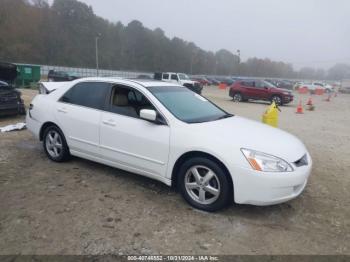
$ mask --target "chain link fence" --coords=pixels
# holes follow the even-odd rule
[[[50,70],[61,71],[62,71],[75,75],[79,77],[96,77],[97,75],[97,70],[95,69],[83,68],[67,67],[59,66],[39,65],[41,68],[41,77],[43,80],[47,79],[47,76]],[[131,78],[135,78],[140,75],[146,75],[152,77],[153,77],[153,73],[147,72],[122,71],[110,70],[101,69],[98,71],[100,77],[116,77]]]

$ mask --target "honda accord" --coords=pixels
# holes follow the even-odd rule
[[[207,211],[216,211],[234,202],[243,204],[268,205],[280,203],[297,197],[305,189],[312,165],[312,160],[304,144],[291,134],[269,126],[228,113],[204,97],[176,84],[150,80],[133,80],[110,78],[86,78],[70,82],[52,83],[41,83],[40,92],[31,103],[26,119],[28,128],[43,144],[43,148],[50,160],[57,162],[66,161],[72,155],[101,163],[158,180],[170,186],[175,186],[189,204],[196,208]]]

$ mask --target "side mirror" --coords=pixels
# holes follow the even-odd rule
[[[154,122],[156,122],[157,116],[157,112],[155,110],[143,109],[140,112],[140,118],[146,120]]]

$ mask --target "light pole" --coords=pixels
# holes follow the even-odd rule
[[[99,34],[95,37],[95,41],[96,57],[96,71],[98,77],[99,75],[99,56],[98,43],[99,39],[101,36],[101,34]]]
[[[240,76],[240,69],[241,55],[240,49],[237,50],[238,60],[238,76]]]

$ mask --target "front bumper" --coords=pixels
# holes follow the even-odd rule
[[[310,155],[307,153],[308,165],[299,167],[293,166],[294,170],[293,172],[278,173],[266,172],[259,172],[252,169],[240,168],[230,172],[236,172],[237,175],[233,177],[234,185],[234,198],[236,203],[243,204],[249,204],[261,206],[278,204],[295,198],[301,194],[306,186],[312,167],[312,161]]]
[[[23,114],[25,111],[25,107],[23,103],[21,102],[17,102],[11,103],[0,104],[0,116],[10,115],[17,114]]]

